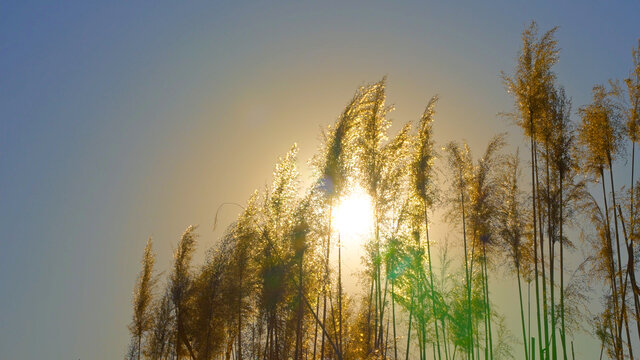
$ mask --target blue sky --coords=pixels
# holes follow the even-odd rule
[[[320,129],[335,119],[358,86],[388,76],[389,101],[398,107],[391,117],[399,123],[418,118],[431,95],[440,94],[436,135],[439,143],[466,138],[473,148],[482,148],[488,136],[508,129],[512,146],[525,147],[520,132],[495,114],[512,109],[512,100],[505,92],[499,78],[499,70],[512,71],[524,26],[535,19],[543,31],[557,25],[562,57],[555,71],[577,108],[589,101],[591,85],[626,76],[631,64],[631,51],[640,36],[640,3],[633,1],[599,1],[369,2],[224,3],[220,2],[2,2],[0,8],[0,359],[111,359],[123,356],[127,342],[131,292],[147,236],[154,236],[160,269],[168,269],[173,244],[188,224],[200,223],[199,259],[220,233],[212,231],[213,215],[220,202],[243,202],[252,191],[268,182],[273,163],[296,141],[300,144],[300,160],[308,160],[319,144]]]

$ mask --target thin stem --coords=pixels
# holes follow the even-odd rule
[[[520,306],[521,319],[522,327],[522,332],[524,348],[525,359],[527,360],[529,359],[529,355],[527,345],[527,335],[525,327],[525,322],[523,304],[521,284],[520,273],[519,265],[516,265],[517,276],[519,296]]]
[[[441,354],[439,338],[439,334],[437,320],[436,307],[435,303],[436,299],[434,286],[432,264],[430,248],[429,229],[429,225],[427,207],[425,201],[424,208],[425,227],[426,235],[427,249],[428,261],[428,265],[430,280],[432,302],[432,308],[436,338],[437,349],[438,359],[441,359]]]
[[[409,316],[408,333],[407,337],[406,354],[406,359],[404,360],[409,360],[410,345],[411,331],[412,326],[413,308],[414,302],[413,295],[413,291],[410,296],[411,297],[410,308]]]
[[[542,295],[544,327],[544,345],[542,339],[540,337],[540,345],[545,351],[544,355],[541,353],[541,359],[547,359],[549,351],[548,346],[549,333],[548,324],[548,309],[547,302],[546,279],[544,252],[543,217],[542,209],[539,180],[538,176],[537,157],[537,144],[535,144],[536,148],[534,152],[535,159],[535,163],[534,165],[536,169],[535,184],[538,197],[533,200],[538,202],[538,220],[540,243],[539,241],[540,251],[541,272],[542,278]]]
[[[560,221],[559,225],[560,243],[560,297],[561,319],[561,338],[563,354],[563,360],[567,360],[566,338],[565,319],[564,294],[564,253],[563,251],[564,247],[563,226],[564,228],[563,207],[564,203],[563,192],[563,172],[561,169],[560,174],[560,194],[559,205]]]
[[[489,291],[488,270],[487,264],[486,249],[483,243],[483,253],[485,260],[484,264],[485,270],[485,281],[486,301],[487,315],[488,327],[489,349],[490,358],[493,359],[493,346],[492,339],[491,316],[491,308],[489,295]]]
[[[539,298],[538,262],[537,251],[537,227],[536,204],[536,177],[535,154],[534,127],[533,116],[530,116],[530,131],[531,153],[531,175],[532,197],[532,207],[533,229],[533,243],[534,257],[533,261],[534,265],[535,291],[538,337],[542,338],[541,327],[540,309]],[[542,359],[542,346],[539,341],[539,354]],[[532,341],[532,354],[533,352],[533,343]]]
[[[604,170],[602,166],[600,168],[600,178],[602,181],[602,187],[605,212],[607,244],[607,252],[609,256],[609,266],[610,278],[613,296],[614,313],[618,314],[618,301],[617,286],[615,278],[615,264],[613,256],[613,249],[610,228],[606,190],[604,182]],[[618,337],[613,336],[614,345],[616,356],[621,356],[620,351],[620,347]],[[617,321],[614,324],[616,334],[619,327]]]
[[[332,201],[330,201],[329,206],[329,221],[327,233],[326,255],[325,264],[325,271],[323,295],[323,311],[322,326],[324,329],[326,322],[326,316],[327,294],[329,278],[329,261],[330,251],[331,233],[332,211]],[[321,359],[324,359],[325,345],[325,332],[323,332],[322,336],[320,356]]]
[[[394,360],[398,360],[397,347],[397,342],[396,327],[395,306],[395,294],[394,285],[395,281],[393,279],[391,282],[391,290],[392,296],[391,294],[392,302],[392,311],[393,329],[393,333],[394,355]]]
[[[468,322],[469,338],[470,342],[469,347],[469,353],[471,353],[472,360],[474,359],[473,348],[473,340],[471,314],[471,288],[469,268],[469,263],[467,251],[466,223],[464,195],[462,169],[459,174],[461,185],[460,191],[463,229],[464,250],[465,256],[465,264],[466,280],[467,290],[468,312]]]
[[[342,310],[342,293],[341,270],[341,236],[342,235],[338,234],[338,299],[339,317],[338,321],[339,327],[339,331],[338,346],[341,352],[343,351],[342,344],[343,323]]]
[[[546,150],[546,176],[547,184],[546,189],[548,216],[547,214],[549,249],[549,262],[550,284],[551,330],[551,357],[553,360],[557,360],[556,326],[555,309],[554,284],[554,248],[555,240],[553,234],[555,223],[555,221],[552,216],[551,201],[550,191],[551,191],[550,167],[549,148],[548,141],[547,143]]]
[[[613,173],[611,156],[608,153],[610,184],[612,191],[612,199],[614,211],[614,220],[616,240],[616,248],[618,263],[618,275],[621,288],[619,289],[623,295],[625,291],[623,287],[623,279],[621,255],[621,249],[619,237],[618,222],[618,218],[616,208],[617,207],[616,200]],[[620,299],[621,303],[620,311],[623,316],[624,325],[627,339],[627,345],[629,353],[629,357],[633,360],[633,354],[628,323],[628,318],[626,315],[626,300],[624,297]],[[621,339],[622,325],[618,330],[618,335]]]
[[[635,231],[634,194],[634,180],[635,158],[635,141],[632,141],[631,175],[630,194],[631,201],[630,202],[630,229],[632,235]],[[635,261],[634,256],[633,241],[629,241],[627,248],[628,256],[628,269],[630,276],[632,290],[637,288],[635,276]],[[640,340],[640,300],[636,291],[632,291],[634,299],[634,303],[636,319],[637,331]]]

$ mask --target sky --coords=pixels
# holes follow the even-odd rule
[[[440,94],[434,131],[438,144],[465,139],[478,154],[490,135],[508,130],[510,147],[528,151],[519,130],[496,114],[513,110],[513,102],[500,81],[500,71],[513,72],[522,29],[534,19],[543,31],[559,25],[557,37],[562,50],[556,72],[576,108],[589,102],[592,85],[627,76],[631,63],[631,51],[640,36],[639,1],[522,1],[310,2],[181,2],[7,1],[0,3],[0,359],[115,359],[124,356],[129,337],[126,327],[131,318],[131,294],[147,237],[153,236],[159,269],[168,270],[175,242],[189,224],[199,224],[198,262],[222,233],[212,227],[217,207],[224,202],[245,202],[252,191],[268,184],[275,162],[297,141],[303,176],[310,176],[305,163],[320,145],[321,130],[336,119],[357,87],[388,76],[388,101],[396,106],[393,129],[419,117],[431,95]],[[577,351],[587,354],[600,348],[586,339]],[[237,210],[223,209],[222,220],[231,221]]]

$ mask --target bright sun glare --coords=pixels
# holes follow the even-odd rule
[[[369,235],[373,230],[373,212],[371,199],[369,195],[365,193],[362,189],[356,188],[341,198],[334,212],[333,218],[335,223],[335,227],[339,232],[343,239],[348,241],[358,237],[363,237]]]

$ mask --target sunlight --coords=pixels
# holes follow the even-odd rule
[[[341,199],[334,210],[333,219],[335,223],[335,228],[340,234],[343,240],[349,241],[369,235],[373,230],[373,211],[371,197],[359,187],[352,190]]]

